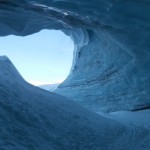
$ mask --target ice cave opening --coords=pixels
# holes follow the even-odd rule
[[[33,34],[43,29],[56,30],[60,30],[71,38],[74,43],[73,61],[69,75],[65,80],[53,93],[43,90],[24,81],[18,72],[17,69],[21,72],[15,63],[13,59],[9,56],[13,63],[6,56],[0,56],[0,150],[58,150],[150,150],[150,98],[149,100],[150,87],[150,0],[53,0],[0,0],[0,36],[14,35],[25,36]],[[54,56],[51,52],[52,47],[46,51],[44,47],[53,44],[54,35],[50,37],[53,39],[48,38],[44,39],[41,37],[36,40],[36,46],[41,50],[33,49],[31,51],[23,46],[21,42],[14,42],[14,37],[12,46],[9,42],[4,42],[2,37],[0,40],[0,46],[3,44],[10,47],[9,52],[14,54],[13,46],[22,45],[17,53],[21,52],[20,57],[15,57],[15,61],[19,59],[19,65],[24,62],[30,63],[31,69],[28,73],[35,70],[34,66],[35,62],[30,62],[30,58],[25,55],[28,50],[35,55],[31,59],[32,60],[38,56],[37,63],[42,64],[42,60],[47,62],[37,67],[39,69],[52,64],[52,68],[59,68],[59,72],[65,65],[66,57],[71,51],[70,46],[66,56],[62,50],[62,48],[67,49],[69,40],[65,46],[65,40],[61,39],[55,46],[60,47],[54,50],[60,57],[61,66],[53,67],[57,62],[53,61]],[[8,55],[1,52],[6,48],[0,48],[0,55]],[[47,42],[41,47],[40,41]],[[55,70],[48,70],[49,74]],[[61,58],[65,55],[64,62]],[[31,48],[29,43],[25,44]],[[48,63],[51,59],[53,63]],[[20,58],[24,56],[24,60]],[[49,61],[45,61],[47,57]],[[17,68],[15,69],[13,62]]]
[[[68,36],[61,31],[59,30],[43,30],[39,32],[34,34],[22,37],[23,36],[17,36],[11,35],[3,37],[0,37],[0,55],[7,55],[19,71],[22,76],[23,76],[25,80],[34,85],[42,85],[41,87],[45,89],[50,90],[49,88],[53,85],[58,84],[62,82],[66,79],[69,74],[72,63],[73,55],[73,47],[74,49],[73,43],[69,36]]]

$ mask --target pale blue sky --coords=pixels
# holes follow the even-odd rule
[[[13,63],[24,78],[26,80],[31,83],[36,85],[54,83],[58,83],[63,81],[68,75],[71,67],[73,54],[73,43],[70,38],[60,31],[52,30],[42,30],[41,32],[31,35],[24,37],[20,37],[12,35],[4,37],[0,37],[0,55],[4,55],[8,56]]]

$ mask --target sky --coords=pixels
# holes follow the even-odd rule
[[[28,36],[22,37],[11,35],[3,37],[0,37],[0,55],[4,55],[8,56],[25,80],[35,85],[49,84],[60,83],[68,76],[71,68],[73,57],[73,50],[74,48],[73,43],[70,38],[71,37],[66,36],[63,32],[55,30],[43,30],[39,32]]]

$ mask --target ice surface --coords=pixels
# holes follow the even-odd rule
[[[137,124],[129,126],[127,122],[122,124],[122,118],[123,117],[119,118],[119,114],[122,115],[120,112],[118,115],[101,114],[97,114],[90,111],[84,108],[70,100],[62,96],[54,94],[33,86],[25,82],[20,76],[8,58],[4,57],[0,57],[0,149],[17,150],[34,150],[32,149],[41,150],[75,150],[79,149],[84,150],[107,150],[114,150],[118,149],[127,150],[148,150],[150,145],[149,141],[150,135],[149,133],[150,131],[147,125],[149,123],[138,126]],[[149,112],[147,112],[144,116],[143,112],[135,114],[136,116],[148,118]],[[129,122],[133,117],[131,114],[129,120]],[[136,119],[137,123],[141,120]]]
[[[2,36],[12,34],[20,35],[23,36],[37,32],[42,29],[56,29],[61,30],[72,38],[75,46],[73,63],[69,77],[56,92],[64,95],[78,102],[86,107],[95,111],[99,111],[99,110],[107,112],[123,110],[132,110],[137,105],[149,103],[150,84],[150,74],[149,67],[150,61],[149,57],[150,43],[150,34],[149,30],[150,20],[150,0],[126,0],[94,0],[90,1],[84,0],[36,0],[32,1],[28,0],[18,1],[8,0],[6,1],[2,0],[0,3],[0,35]]]
[[[72,99],[70,100],[61,96],[53,94],[32,86],[26,83],[19,74],[9,60],[5,57],[0,57],[0,149],[17,150],[27,150],[31,149],[48,150],[71,150],[75,149],[88,150],[150,150],[150,142],[149,111],[137,111],[131,112],[128,110],[133,110],[138,106],[149,106],[150,102],[149,98],[150,88],[150,27],[150,0],[94,0],[90,1],[84,0],[21,0],[6,0],[0,0],[0,36],[13,34],[23,36],[37,32],[43,29],[54,29],[61,30],[72,38],[75,46],[73,63],[70,74],[63,84],[59,86],[56,92]],[[100,114],[92,113],[71,101],[73,100],[94,111]],[[112,112],[108,115],[101,112]]]
[[[128,124],[129,126],[134,125],[139,126],[143,126],[148,129],[150,129],[150,120],[149,118],[150,112],[149,108],[148,110],[139,111],[133,112],[124,111],[118,112],[110,113],[110,116],[114,119],[122,123],[123,124]]]

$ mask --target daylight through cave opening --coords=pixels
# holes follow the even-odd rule
[[[70,71],[71,65],[72,65],[73,53],[73,47],[74,49],[73,43],[69,36],[68,36],[61,31],[57,30],[43,30],[39,32],[34,34],[23,37],[11,35],[10,36],[0,37],[0,55],[5,55],[10,58],[10,59],[14,64],[24,78],[25,80],[34,85],[40,85],[55,84],[63,82],[67,77]]]

